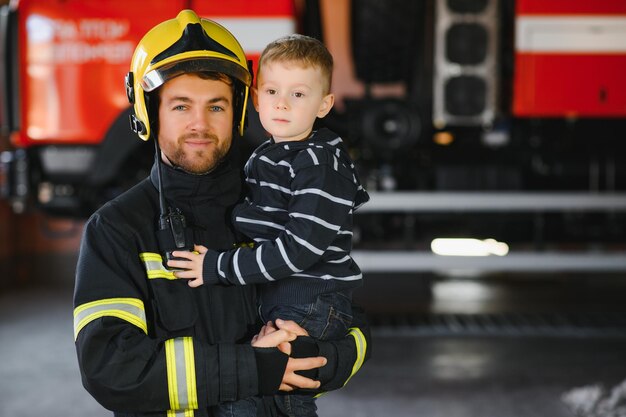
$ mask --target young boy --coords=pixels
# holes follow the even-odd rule
[[[330,90],[333,60],[325,46],[315,39],[301,35],[291,35],[271,42],[260,56],[257,87],[253,92],[253,100],[263,126],[272,137],[257,148],[246,163],[244,170],[249,191],[246,199],[233,210],[233,222],[238,231],[254,240],[252,247],[243,247],[220,253],[196,244],[196,253],[176,251],[173,256],[189,259],[168,261],[170,267],[185,269],[174,274],[179,278],[189,278],[189,286],[196,287],[203,284],[226,285],[266,284],[259,287],[260,301],[259,311],[263,321],[272,322],[277,318],[297,321],[313,338],[334,339],[344,336],[352,320],[351,297],[353,290],[363,284],[361,271],[351,257],[353,212],[370,198],[359,180],[353,164],[340,138],[328,129],[313,130],[315,119],[326,116],[334,104],[334,97]],[[289,415],[317,415],[313,397],[300,395],[280,396],[279,405]]]

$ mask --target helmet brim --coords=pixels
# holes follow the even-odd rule
[[[252,81],[250,73],[239,64],[228,60],[212,58],[203,58],[195,57],[189,59],[177,61],[170,64],[164,65],[149,71],[145,74],[141,81],[141,86],[144,92],[151,92],[163,85],[167,81],[180,75],[186,73],[201,72],[206,71],[220,73],[230,76],[249,87]]]

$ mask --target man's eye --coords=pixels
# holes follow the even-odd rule
[[[220,112],[224,110],[223,107],[219,106],[211,106],[210,109],[212,112]]]
[[[181,111],[186,109],[186,106],[182,105],[178,105],[173,107],[173,110],[177,111]]]

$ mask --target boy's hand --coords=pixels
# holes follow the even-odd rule
[[[278,329],[272,321],[268,321],[265,325],[263,325],[258,334],[253,337],[251,341],[252,346],[257,346],[257,341],[272,333],[276,332]],[[291,346],[289,342],[283,342],[276,346],[284,353],[290,356],[291,350]],[[286,329],[286,331],[290,332],[289,328]],[[290,333],[295,333],[294,331]]]
[[[184,251],[175,251],[171,254],[175,257],[187,259],[188,260],[169,260],[167,263],[168,267],[176,268],[182,270],[173,272],[175,276],[180,279],[189,279],[188,285],[195,288],[203,284],[202,271],[203,273],[203,263],[205,255],[208,249],[201,245],[194,245],[194,252]]]

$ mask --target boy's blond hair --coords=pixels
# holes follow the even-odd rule
[[[328,94],[331,88],[333,67],[333,57],[323,43],[316,39],[311,37],[299,34],[292,34],[276,39],[266,46],[259,59],[257,79],[261,73],[264,65],[275,62],[290,63],[294,63],[305,68],[320,68],[324,82],[324,94]]]

